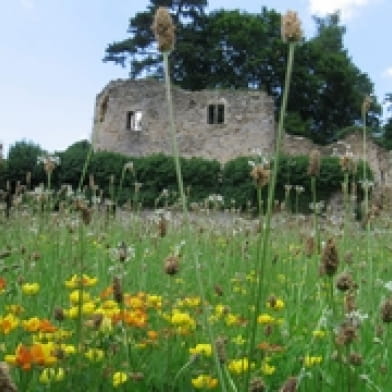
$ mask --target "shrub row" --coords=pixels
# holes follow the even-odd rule
[[[60,166],[55,169],[52,176],[52,186],[58,188],[63,184],[68,184],[77,190],[88,155],[89,157],[83,184],[84,189],[88,188],[93,176],[96,187],[106,196],[111,196],[121,203],[136,199],[146,207],[153,207],[165,202],[171,203],[178,198],[175,168],[172,157],[161,154],[155,154],[145,157],[131,158],[121,154],[109,152],[91,152],[90,142],[82,141],[72,145],[66,150],[57,154],[60,159]],[[199,158],[181,159],[182,174],[189,201],[203,202],[209,195],[222,194],[226,207],[233,205],[244,210],[248,205],[255,206],[257,192],[250,174],[251,169],[249,163],[255,157],[238,157],[228,162],[222,167],[218,161]],[[25,142],[19,142],[10,148],[9,157],[0,164],[0,185],[3,189],[7,180],[14,184],[18,181],[26,184],[26,173],[31,171],[31,188],[47,181],[42,165],[37,165],[37,158],[44,153],[39,146]],[[302,186],[304,190],[300,197],[302,208],[310,202],[310,179],[307,173],[308,156],[283,156],[280,161],[276,194],[277,199],[282,200],[287,196],[285,185]],[[343,176],[337,157],[322,157],[320,175],[317,180],[317,194],[319,200],[328,200],[330,196],[341,188]],[[295,198],[294,186],[286,200],[293,206]],[[361,177],[362,169],[358,168],[357,174],[351,177],[357,182]],[[131,161],[134,170],[124,170],[124,166]],[[369,178],[371,178],[370,169],[367,167]],[[266,197],[266,188],[262,196]]]

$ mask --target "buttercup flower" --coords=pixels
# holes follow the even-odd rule
[[[193,355],[197,355],[209,357],[212,355],[212,345],[203,343],[205,344],[200,343],[202,344],[198,344],[194,347],[189,349],[189,352]]]
[[[209,375],[202,374],[197,377],[192,379],[191,382],[193,387],[197,389],[213,389],[217,387],[218,385],[218,379],[210,376],[211,375]]]
[[[40,286],[38,283],[34,282],[35,283],[24,283],[21,288],[22,288],[22,290],[23,294],[28,295],[33,295],[37,294],[40,288]]]
[[[115,372],[112,377],[112,383],[115,388],[117,388],[123,384],[128,380],[128,375],[124,372],[117,371],[119,372]]]

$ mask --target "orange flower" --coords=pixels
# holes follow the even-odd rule
[[[48,319],[41,319],[40,322],[39,326],[39,330],[42,332],[52,333],[56,331],[57,331],[58,328],[51,323]]]
[[[56,363],[57,359],[53,354],[54,350],[54,343],[37,343],[30,346],[19,344],[16,350],[15,355],[6,355],[5,358],[6,362],[18,366],[22,369],[26,371],[31,369],[33,365],[46,366],[51,366]]]
[[[101,300],[109,298],[113,293],[113,287],[111,286],[109,286],[103,290],[100,294],[100,298],[103,299]]]
[[[0,277],[0,293],[4,292],[6,287],[6,280],[2,277]]]

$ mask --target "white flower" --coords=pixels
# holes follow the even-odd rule
[[[392,281],[388,281],[388,282],[384,284],[384,286],[387,290],[392,292]]]

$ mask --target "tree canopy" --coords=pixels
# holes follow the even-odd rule
[[[263,6],[258,14],[223,9],[205,13],[206,0],[177,1],[151,0],[146,11],[138,13],[130,20],[128,31],[130,38],[110,44],[106,49],[105,61],[112,61],[125,67],[129,61],[131,78],[146,77],[162,78],[162,60],[150,28],[155,10],[159,6],[167,6],[172,13],[176,26],[176,46],[171,55],[171,75],[174,82],[185,89],[196,90],[209,88],[262,89],[274,98],[276,108],[279,107],[284,80],[287,48],[281,39],[280,14]],[[339,14],[335,13],[322,18],[315,18],[316,32],[314,37],[303,41],[297,48],[286,123],[287,131],[309,137],[319,143],[326,143],[336,139],[339,129],[361,122],[361,104],[366,95],[373,95],[373,85],[367,74],[360,71],[348,54],[342,43],[346,28],[340,24]],[[369,125],[377,128],[380,106],[375,102],[369,115]]]

